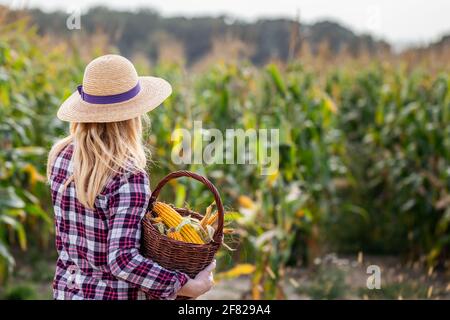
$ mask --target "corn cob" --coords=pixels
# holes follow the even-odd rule
[[[203,228],[200,222],[195,222],[194,220],[193,224],[193,228],[194,227],[197,233],[201,238],[204,243],[208,243],[211,241],[211,237],[209,236],[208,227],[207,225],[204,227]]]
[[[171,228],[167,233],[167,236],[172,239],[185,242],[185,241],[183,237],[180,232],[176,231],[176,230]]]
[[[153,208],[154,212],[160,216],[164,222],[168,227],[174,228],[178,227],[182,220],[182,216],[171,207],[165,203],[160,202],[156,202]],[[179,230],[184,239],[190,242],[197,244],[204,244],[201,238],[196,232],[194,228],[190,224],[186,224]]]
[[[202,219],[200,225],[201,223],[202,228],[206,228],[206,224],[207,225],[212,212],[212,207],[211,205],[207,207],[206,212],[203,218]]]
[[[209,219],[207,223],[209,225],[213,225],[217,220],[218,216],[218,212],[216,211]]]

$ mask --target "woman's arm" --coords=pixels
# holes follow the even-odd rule
[[[150,195],[148,178],[145,173],[129,174],[116,188],[109,200],[110,215],[108,241],[108,263],[112,274],[116,277],[140,287],[146,293],[153,298],[158,299],[172,299],[176,297],[177,293],[186,283],[189,279],[187,275],[179,272],[167,270],[156,263],[146,258],[139,254],[141,231],[141,221],[147,208]]]

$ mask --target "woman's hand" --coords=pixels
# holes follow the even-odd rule
[[[178,291],[177,295],[184,296],[194,298],[194,299],[210,290],[214,284],[212,271],[216,268],[216,260],[215,260],[203,270],[197,274],[197,276],[193,279],[189,279],[187,283]]]

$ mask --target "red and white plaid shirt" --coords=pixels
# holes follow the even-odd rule
[[[85,207],[77,200],[73,181],[65,185],[72,173],[72,160],[73,146],[69,144],[57,157],[52,165],[50,183],[55,216],[56,232],[56,245],[59,256],[56,265],[56,270],[53,285],[54,299],[101,299],[105,300],[130,299],[174,299],[178,290],[187,282],[188,278],[185,274],[163,268],[154,262],[139,254],[141,230],[141,221],[146,211],[150,196],[149,179],[145,173],[129,173],[117,175],[108,182],[101,194],[97,196],[93,210]]]

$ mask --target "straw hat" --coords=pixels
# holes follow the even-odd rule
[[[149,76],[145,77],[139,77],[132,63],[127,59],[118,55],[103,55],[90,62],[85,69],[82,86],[63,102],[57,113],[57,117],[63,121],[76,122],[113,122],[131,119],[146,113],[160,105],[172,92],[171,85],[163,79]]]

